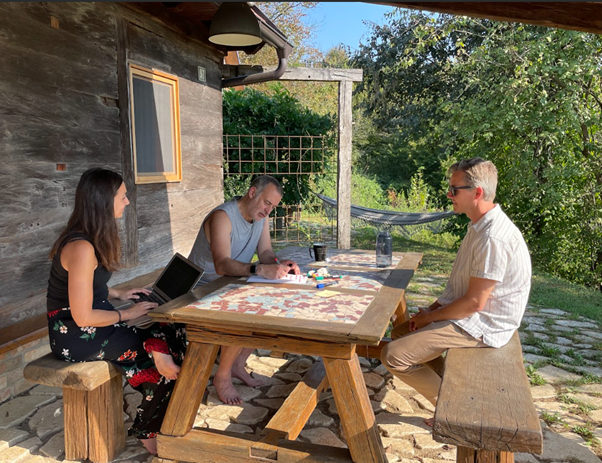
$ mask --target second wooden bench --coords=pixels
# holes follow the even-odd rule
[[[509,342],[501,348],[460,348],[448,350],[442,384],[436,406],[433,436],[436,441],[458,446],[457,462],[468,463],[514,463],[513,452],[521,452],[542,454],[543,448],[543,438],[539,418],[532,399],[529,382],[524,368],[522,350],[517,331]]]

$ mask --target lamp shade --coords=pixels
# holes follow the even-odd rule
[[[258,20],[246,2],[223,2],[215,13],[210,26],[209,41],[218,45],[240,47],[256,45],[262,42]]]

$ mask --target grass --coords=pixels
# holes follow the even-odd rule
[[[558,424],[562,424],[562,416],[558,413],[550,413],[546,411],[544,411],[540,414],[540,418],[547,424],[551,426],[551,425]]]
[[[536,386],[545,385],[546,381],[537,372],[535,368],[531,365],[527,365],[525,368],[528,377],[531,385]]]
[[[602,292],[584,287],[534,269],[532,281],[532,285],[530,297],[530,303],[536,305],[548,308],[556,308],[567,312],[575,316],[582,316],[595,321],[602,323]]]

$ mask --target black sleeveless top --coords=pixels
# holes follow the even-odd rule
[[[50,276],[48,281],[47,298],[47,312],[63,308],[70,307],[68,292],[68,272],[63,267],[60,261],[60,255],[63,248],[66,244],[73,241],[82,240],[91,241],[87,236],[82,233],[75,232],[68,235],[60,245],[52,261]],[[93,308],[98,309],[113,310],[113,307],[108,300],[108,288],[107,284],[112,274],[100,264],[100,258],[99,263],[94,272],[93,281]]]

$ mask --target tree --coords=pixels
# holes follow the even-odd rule
[[[442,106],[447,116],[439,129],[450,142],[448,153],[455,158],[485,155],[496,163],[500,171],[499,199],[527,237],[535,262],[548,271],[579,282],[598,286],[602,280],[602,204],[599,197],[602,187],[602,169],[600,154],[600,116],[602,112],[602,91],[599,72],[602,42],[599,36],[557,29],[518,25],[491,25],[485,41],[469,53],[461,55],[453,65],[454,71],[471,97],[448,102]]]
[[[333,67],[331,60],[336,57],[328,51],[325,56],[314,44],[313,38],[316,25],[309,22],[307,15],[308,11],[316,7],[319,2],[256,2],[259,8],[287,37],[293,48],[287,64],[288,67]],[[336,83],[328,82],[282,81],[283,86],[305,107],[320,115],[336,114],[338,107],[338,88]],[[274,47],[264,46],[256,55],[250,55],[240,52],[239,57],[241,64],[268,66],[274,66],[279,62]],[[269,94],[271,86],[265,84],[254,84],[253,87]],[[341,52],[336,56],[341,61],[345,61]],[[340,46],[332,49],[345,49]]]
[[[600,155],[600,116],[602,112],[602,90],[599,73],[602,45],[601,36],[570,31],[443,15],[433,16],[417,13],[398,12],[390,16],[388,25],[374,27],[370,40],[354,59],[365,68],[365,83],[361,91],[362,106],[373,125],[360,149],[359,160],[386,181],[395,181],[391,172],[397,171],[401,180],[414,173],[418,164],[426,166],[424,179],[444,196],[446,168],[456,159],[479,156],[492,160],[499,169],[498,201],[522,230],[538,265],[552,273],[590,285],[599,285],[602,280],[602,206],[600,196],[602,184],[602,159]]]
[[[445,140],[439,139],[435,128],[443,117],[441,103],[456,96],[461,90],[453,79],[445,77],[443,72],[449,60],[456,55],[459,45],[458,32],[453,28],[461,19],[445,16],[434,17],[429,14],[398,9],[386,15],[387,23],[381,26],[372,23],[371,33],[366,43],[362,43],[353,58],[352,66],[364,69],[364,81],[358,85],[356,92],[364,115],[356,143],[359,164],[378,176],[383,187],[409,188],[411,177],[423,166],[425,181],[434,189],[438,188],[442,180],[440,165],[445,156]],[[464,40],[464,49],[480,39],[477,31],[471,31],[470,37]],[[429,25],[437,26],[437,34],[428,30]]]

